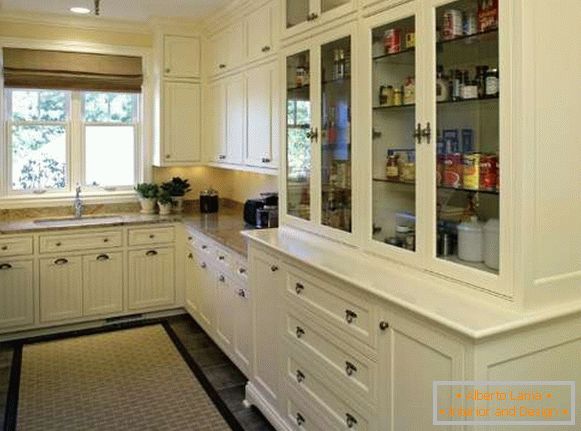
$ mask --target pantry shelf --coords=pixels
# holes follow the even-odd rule
[[[415,48],[410,48],[408,49],[402,50],[396,53],[393,53],[376,56],[373,57],[373,61],[380,61],[389,59],[393,59],[397,57],[405,57],[415,53]]]
[[[416,107],[415,106],[415,104],[409,104],[405,105],[393,105],[379,106],[375,106],[372,108],[374,111],[393,110],[405,110]]]
[[[437,186],[438,190],[448,190],[464,192],[469,193],[474,193],[494,195],[499,195],[499,191],[495,190],[488,190],[482,189],[476,190],[463,188],[461,187]],[[380,182],[408,186],[414,186],[417,185],[413,182],[407,182],[396,180],[392,180],[384,178],[373,178],[373,182]]]
[[[330,85],[336,85],[341,84],[350,85],[351,81],[351,77],[350,76],[346,76],[348,77],[334,79],[323,81],[322,84],[323,86]]]
[[[470,35],[460,36],[453,39],[447,40],[443,40],[437,43],[437,47],[442,47],[447,45],[458,44],[462,44],[467,45],[475,43],[488,42],[498,41],[498,29],[493,29],[481,32]]]
[[[461,260],[457,255],[445,256],[440,255],[438,258],[455,264],[459,264],[485,272],[493,274],[498,276],[498,271],[487,266],[483,263],[473,262],[469,262]]]
[[[455,105],[460,104],[489,103],[498,102],[499,100],[499,96],[493,96],[495,97],[478,98],[474,99],[452,100],[437,102],[438,105]]]

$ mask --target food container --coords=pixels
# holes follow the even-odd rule
[[[460,188],[462,187],[463,165],[463,157],[461,153],[452,153],[444,155],[444,164],[442,184],[446,187]]]
[[[477,263],[484,261],[483,245],[484,241],[484,235],[482,223],[478,222],[477,217],[473,216],[470,221],[459,224],[457,228],[458,232],[458,256],[460,260]]]
[[[411,49],[415,47],[415,42],[416,40],[414,31],[409,31],[411,32],[406,33],[405,41],[405,45],[406,49]]]
[[[495,155],[482,155],[480,161],[480,189],[493,191],[497,189],[498,175],[497,169],[498,163],[498,157]]]
[[[482,32],[498,28],[498,0],[478,0],[478,31]]]
[[[499,269],[499,232],[500,224],[498,219],[490,219],[484,226],[483,230],[484,234],[483,252],[485,265],[492,269],[497,270]]]
[[[200,213],[217,213],[219,209],[219,197],[217,191],[210,189],[205,190],[200,193]]]
[[[463,157],[463,188],[470,190],[478,190],[480,185],[480,163],[481,155],[477,153],[472,154],[465,154]]]
[[[384,46],[386,54],[395,54],[401,52],[401,29],[389,29],[384,32]]]
[[[442,27],[442,40],[451,40],[463,35],[463,15],[462,11],[455,9],[449,9],[444,12],[442,20],[443,24]]]

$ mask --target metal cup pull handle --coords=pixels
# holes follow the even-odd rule
[[[99,261],[106,261],[110,260],[110,257],[106,254],[102,254],[98,256],[97,256],[96,260]]]
[[[158,255],[158,252],[154,250],[149,250],[151,251],[146,252],[146,256],[154,256]]]
[[[349,376],[353,376],[358,370],[356,366],[350,362],[346,360],[345,365],[346,363],[345,370],[346,374]]]

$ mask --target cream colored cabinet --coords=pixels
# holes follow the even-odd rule
[[[236,164],[241,164],[243,157],[243,150],[245,146],[246,117],[245,102],[245,83],[242,74],[229,79],[226,84],[226,162]]]
[[[117,313],[123,310],[124,265],[123,258],[123,254],[119,252],[113,253],[104,252],[83,256],[83,314],[87,316]]]
[[[277,63],[275,62],[254,68],[246,72],[247,102],[247,141],[245,163],[252,166],[263,167],[278,167],[279,129],[279,85]]]
[[[211,38],[208,43],[207,55],[209,59],[208,75],[212,76],[225,72],[227,65],[227,56],[228,54],[227,49],[229,36],[228,32],[224,31],[219,33]]]
[[[224,162],[227,157],[226,122],[226,84],[225,79],[211,83],[206,87],[205,102],[206,121],[207,125],[205,128],[207,160],[215,162]]]
[[[164,35],[163,73],[166,78],[200,78],[200,39],[196,37],[177,35]]]
[[[246,45],[244,21],[240,20],[235,23],[211,38],[208,45],[209,49],[210,62],[209,75],[215,75],[232,71],[242,65],[245,59]]]
[[[235,310],[234,335],[234,340],[233,351],[235,358],[235,362],[245,375],[249,376],[252,363],[253,346],[252,325],[252,314],[250,292],[249,286],[235,285],[234,286],[234,302],[233,306]]]
[[[201,161],[201,85],[197,83],[165,81],[163,85],[163,135],[162,150],[166,164],[173,164],[195,163]]]
[[[82,317],[83,313],[83,265],[81,257],[63,257],[45,258],[40,259],[39,267],[40,293],[40,319],[42,323],[60,321]]]
[[[216,281],[215,276],[208,264],[208,256],[200,256],[197,260],[199,270],[197,279],[195,280],[196,286],[199,291],[199,303],[198,310],[201,324],[207,332],[212,333],[214,332],[216,323],[216,300],[217,302]]]
[[[250,283],[253,295],[253,326],[254,352],[251,382],[272,407],[278,408],[280,403],[281,389],[280,373],[281,313],[281,299],[284,283],[284,274],[280,267],[281,263],[277,259],[257,250],[251,250],[250,259]]]
[[[277,2],[271,1],[248,15],[246,19],[246,29],[248,48],[247,60],[251,62],[273,54],[275,51],[277,43],[277,33],[276,31],[278,22],[276,21],[277,15]]]
[[[231,280],[219,271],[216,275],[216,323],[215,328],[218,342],[224,350],[231,352],[233,348],[235,327],[235,318],[236,314],[235,307],[235,298]]]
[[[200,270],[193,249],[189,248],[186,254],[185,267],[185,304],[187,311],[197,317],[199,315],[200,297],[200,290],[198,284]]]
[[[175,271],[174,252],[173,248],[164,247],[141,250],[137,250],[129,251],[128,263],[129,267],[128,308],[132,310],[145,309],[154,307],[169,306],[175,304]]]
[[[319,26],[339,19],[355,11],[357,7],[357,0],[283,0],[283,20],[282,27],[284,30],[283,34],[285,38],[319,28]]]
[[[30,260],[18,261],[8,261],[0,260],[0,329],[29,325],[34,323],[34,281],[33,262]]]

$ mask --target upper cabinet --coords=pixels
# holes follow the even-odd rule
[[[200,39],[197,37],[170,35],[165,35],[163,42],[163,75],[167,78],[200,78]]]
[[[278,2],[271,1],[248,15],[246,19],[246,29],[248,49],[247,56],[247,61],[251,62],[257,60],[264,58],[274,53],[278,44],[278,29],[277,25],[278,11]]]
[[[215,75],[232,71],[239,67],[244,63],[246,50],[245,26],[245,22],[239,21],[230,26],[226,29],[212,36],[209,41],[208,48],[209,65],[208,74]]]
[[[352,162],[353,158],[352,117],[353,84],[357,75],[352,65],[352,55],[354,48],[355,26],[348,25],[303,44],[290,48],[286,54],[286,92],[284,123],[286,134],[286,199],[284,203],[286,210],[286,221],[322,231],[335,238],[349,240],[352,229]]]
[[[290,37],[309,30],[316,28],[320,25],[340,18],[356,10],[357,4],[357,0],[283,0],[283,33],[284,37]]]

